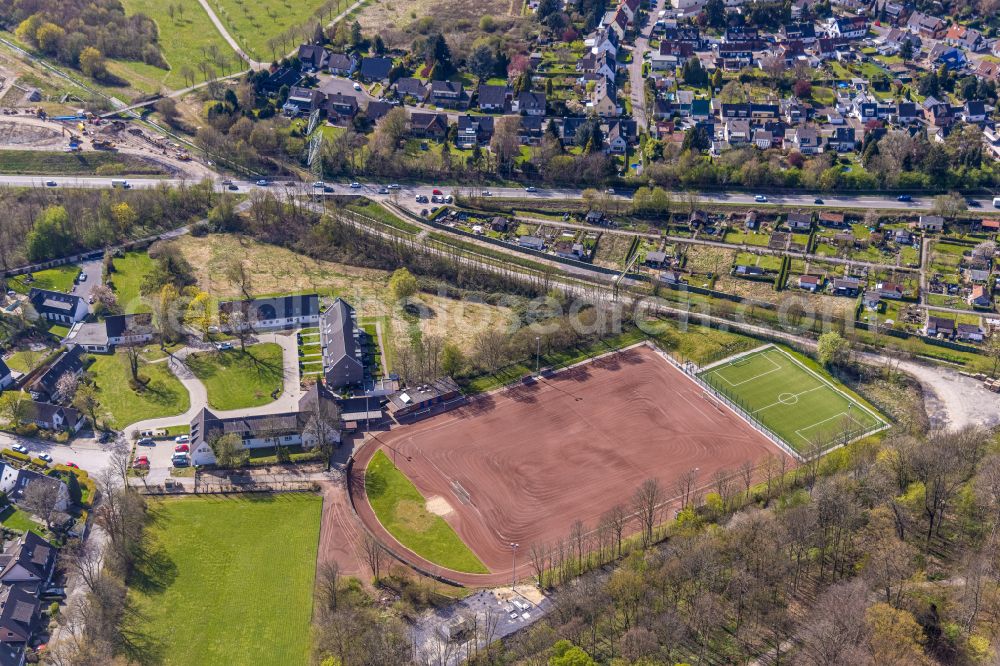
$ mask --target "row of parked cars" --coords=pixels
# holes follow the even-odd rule
[[[190,457],[189,435],[180,435],[174,438],[174,452],[171,458],[172,467],[185,467],[190,466],[191,462]],[[134,469],[149,469],[150,465],[150,461],[148,455],[140,454],[135,456],[132,465]],[[151,436],[144,436],[137,441],[137,446],[155,446],[156,442]]]

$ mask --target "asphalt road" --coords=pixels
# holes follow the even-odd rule
[[[933,196],[918,196],[907,202],[898,201],[895,196],[790,194],[768,195],[765,202],[756,202],[754,193],[736,192],[700,192],[692,193],[679,191],[672,193],[676,201],[687,201],[692,195],[697,202],[746,206],[771,207],[868,209],[873,208],[921,212],[929,211],[933,204]],[[447,194],[475,195],[487,190],[494,197],[552,200],[582,198],[583,189],[539,188],[534,193],[522,188],[499,187],[490,189],[445,186],[437,187]],[[228,191],[245,193],[255,189],[266,189],[302,194],[314,194],[320,191],[309,183],[280,180],[261,187],[253,181],[233,181],[235,188]],[[50,179],[56,182],[55,188],[111,188],[113,180],[121,180],[113,177],[70,177]],[[378,190],[385,185],[366,181],[360,188],[350,188],[348,183],[330,183],[334,194],[363,194],[375,199],[392,199],[393,194],[379,194]],[[0,185],[45,188],[49,178],[42,176],[0,175]],[[164,184],[173,185],[190,184],[196,181],[181,179],[147,178],[126,178],[129,185],[134,189],[151,188]],[[418,193],[430,195],[435,186],[405,184],[395,194],[402,200],[411,200]],[[977,197],[969,199],[976,203],[969,210],[993,210],[992,197]],[[608,195],[623,202],[631,199],[630,193]],[[226,191],[230,188],[219,180],[215,188],[219,191]]]

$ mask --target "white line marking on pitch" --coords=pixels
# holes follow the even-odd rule
[[[762,354],[761,357],[766,359],[775,366],[774,368],[739,382],[734,383],[724,376],[720,374],[720,370],[715,370],[714,373],[715,374],[732,387],[737,387],[747,383],[755,381],[760,378],[777,371],[778,371],[784,368],[765,354]]]

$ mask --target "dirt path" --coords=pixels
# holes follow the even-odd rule
[[[323,504],[318,559],[319,565],[332,561],[337,563],[341,574],[365,578],[368,572],[362,561],[361,546],[364,530],[357,517],[351,508],[344,480],[320,482]]]

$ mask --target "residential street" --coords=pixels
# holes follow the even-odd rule
[[[645,55],[649,48],[650,37],[659,12],[665,8],[667,4],[666,0],[658,0],[650,7],[645,25],[640,29],[634,43],[632,51],[632,61],[628,66],[628,71],[631,94],[632,116],[641,132],[649,127],[649,120],[646,113],[645,82],[642,72],[643,64],[646,60]]]

